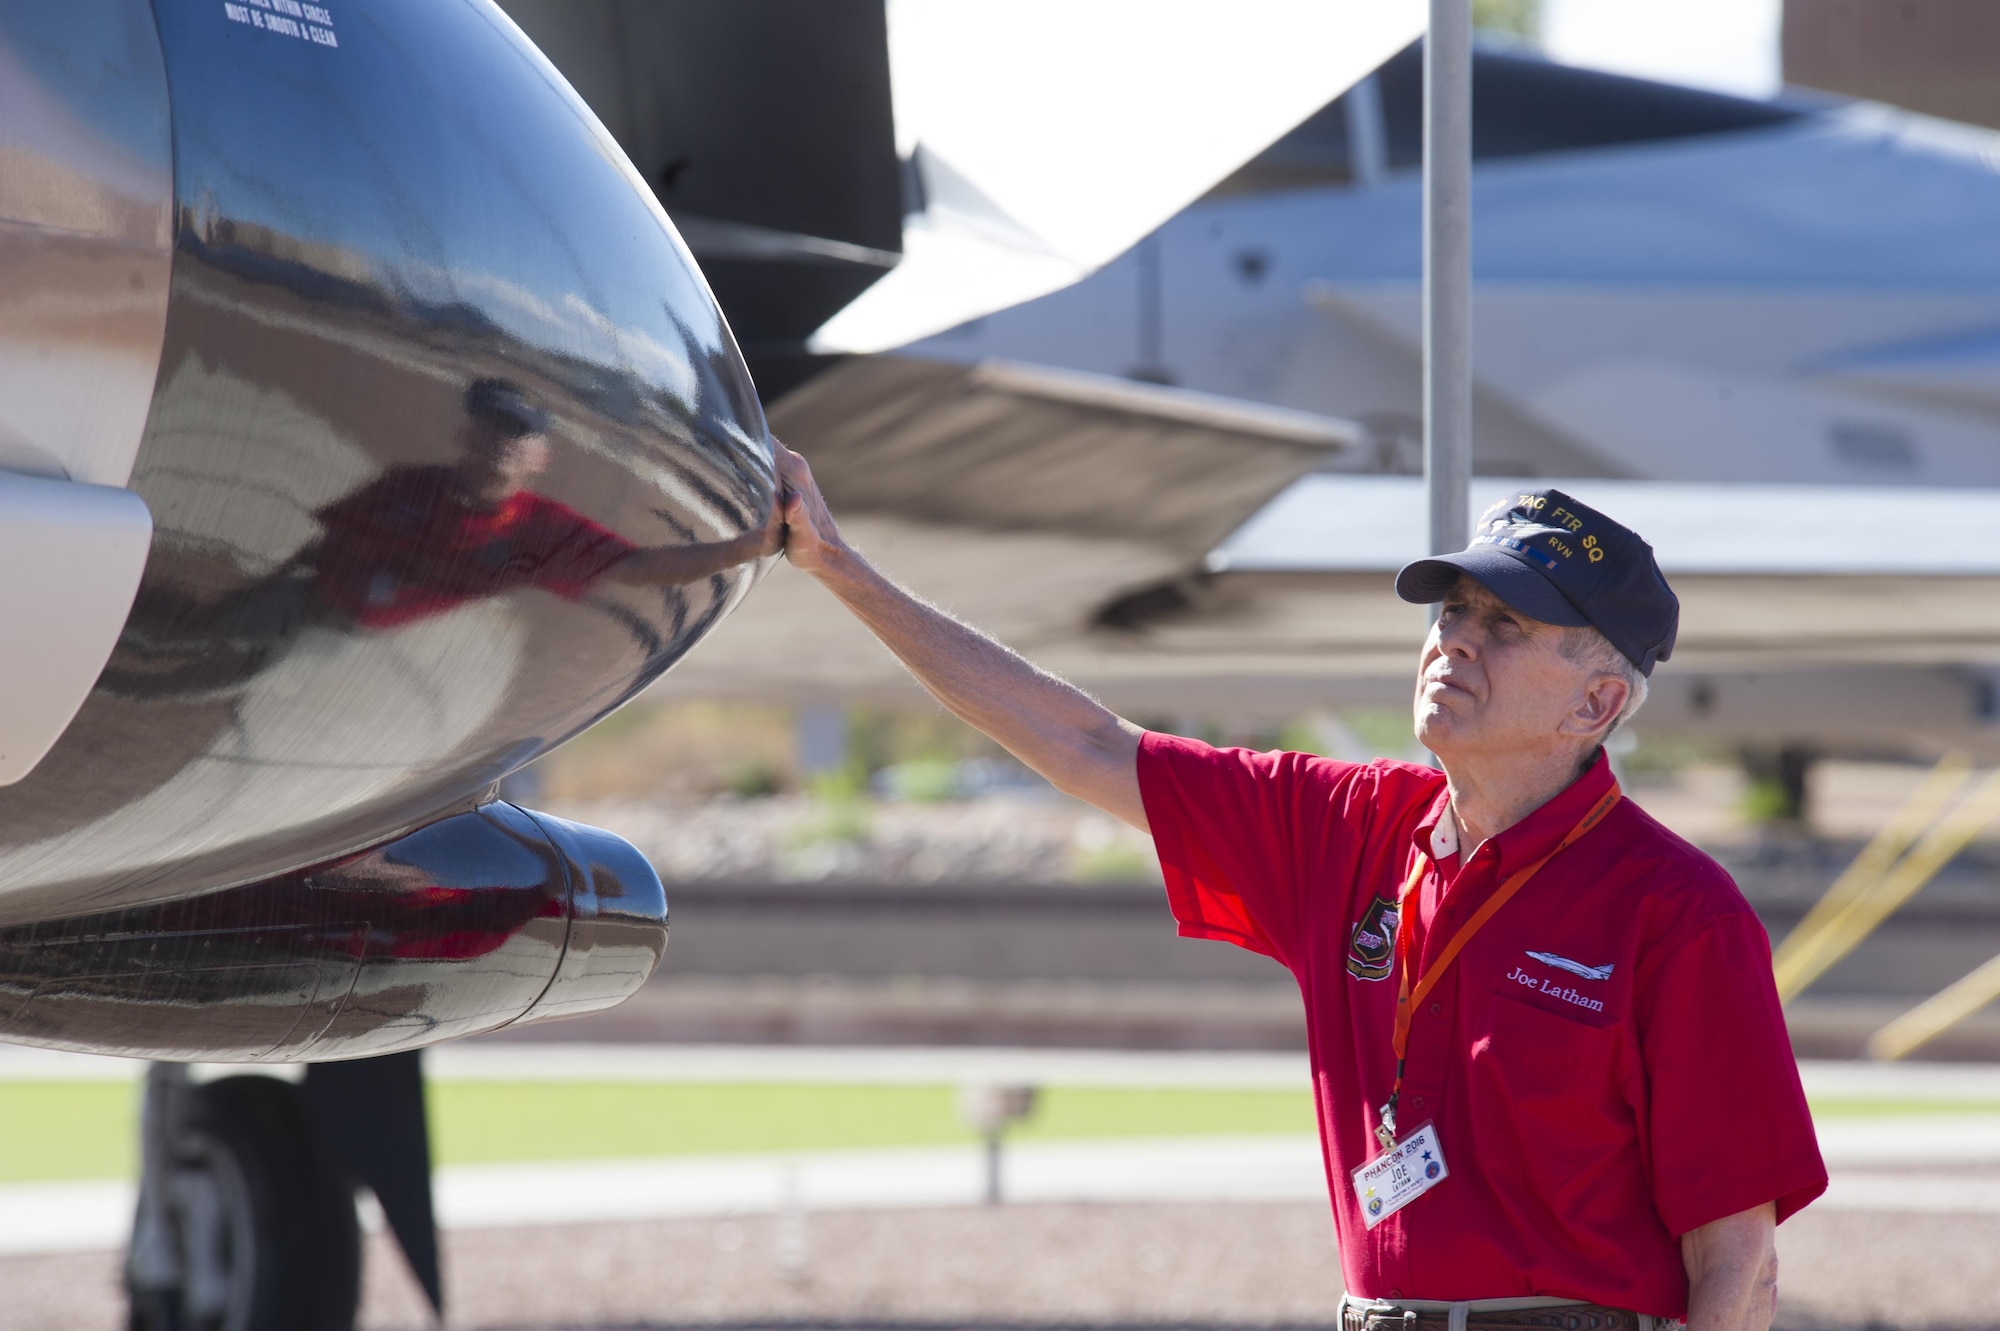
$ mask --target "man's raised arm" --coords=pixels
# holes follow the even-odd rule
[[[780,477],[784,487],[785,553],[794,566],[816,578],[862,621],[947,709],[997,742],[1060,789],[1142,830],[1148,830],[1135,767],[1141,731],[1073,686],[1040,669],[994,639],[925,602],[890,580],[844,543],[804,458],[776,443]]]

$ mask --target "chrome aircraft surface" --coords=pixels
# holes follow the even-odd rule
[[[608,713],[676,662],[752,587],[773,487],[765,421],[748,373],[705,281],[655,199],[585,105],[498,10],[479,4],[5,0],[0,13],[0,593],[8,626],[0,725],[0,1040],[154,1058],[138,1228],[128,1269],[135,1327],[347,1327],[356,1295],[355,1177],[374,1185],[433,1295],[438,1289],[423,1176],[422,1088],[402,1051],[456,1035],[613,1005],[645,980],[666,944],[666,900],[652,867],[618,836],[514,808],[494,793],[509,772]],[[315,1062],[303,1088],[252,1076],[188,1087],[178,1061]]]

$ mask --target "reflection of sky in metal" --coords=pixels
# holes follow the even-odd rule
[[[152,80],[88,59],[79,60],[79,54],[119,52],[132,28],[125,16],[132,10],[146,11],[144,0],[122,0],[118,3],[28,3],[8,5],[0,16],[0,43],[14,47],[19,62],[32,71],[43,92],[62,104],[73,119],[108,143],[141,162],[153,159],[162,136],[165,109],[155,96]]]
[[[559,354],[628,367],[674,391],[688,391],[695,376],[677,349],[684,334],[673,316],[706,315],[712,304],[691,261],[662,263],[664,215],[610,138],[549,65],[498,17],[468,3],[347,5],[335,10],[339,47],[327,48],[230,23],[219,5],[169,6],[161,14],[178,134],[202,141],[208,170],[177,182],[182,204],[364,257],[384,282],[424,306],[469,305],[509,332]],[[233,166],[302,154],[314,159],[315,170],[288,174],[281,188]],[[712,317],[684,332],[706,348],[721,344],[720,325]],[[523,82],[550,82],[561,97],[520,97]]]

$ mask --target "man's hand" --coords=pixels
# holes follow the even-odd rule
[[[783,544],[787,559],[802,571],[817,576],[826,573],[846,549],[806,460],[773,438],[780,489],[780,506],[785,529]]]
[[[1775,1314],[1777,1290],[1777,1259],[1775,1247],[1775,1206],[1767,1203],[1712,1222],[1682,1235],[1681,1249],[1690,1284],[1688,1331],[1767,1331]]]
[[[786,524],[785,551],[790,562],[819,580],[852,611],[948,710],[997,741],[1053,785],[1145,831],[1147,827],[1136,767],[1140,730],[1069,684],[1035,667],[999,642],[916,597],[877,571],[842,539],[805,460],[774,440]]]

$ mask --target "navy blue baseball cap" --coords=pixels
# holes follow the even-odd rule
[[[503,437],[514,438],[545,432],[548,422],[547,414],[528,392],[510,380],[497,377],[485,377],[474,381],[465,392],[464,405],[469,415],[494,427]]]
[[[1494,505],[1481,517],[1471,544],[1463,551],[1416,561],[1401,569],[1394,584],[1399,597],[1412,603],[1436,603],[1449,593],[1461,574],[1474,578],[1509,605],[1534,619],[1561,626],[1594,626],[1647,676],[1657,661],[1669,658],[1677,635],[1679,603],[1659,568],[1650,545],[1634,532],[1554,488],[1520,492]]]

